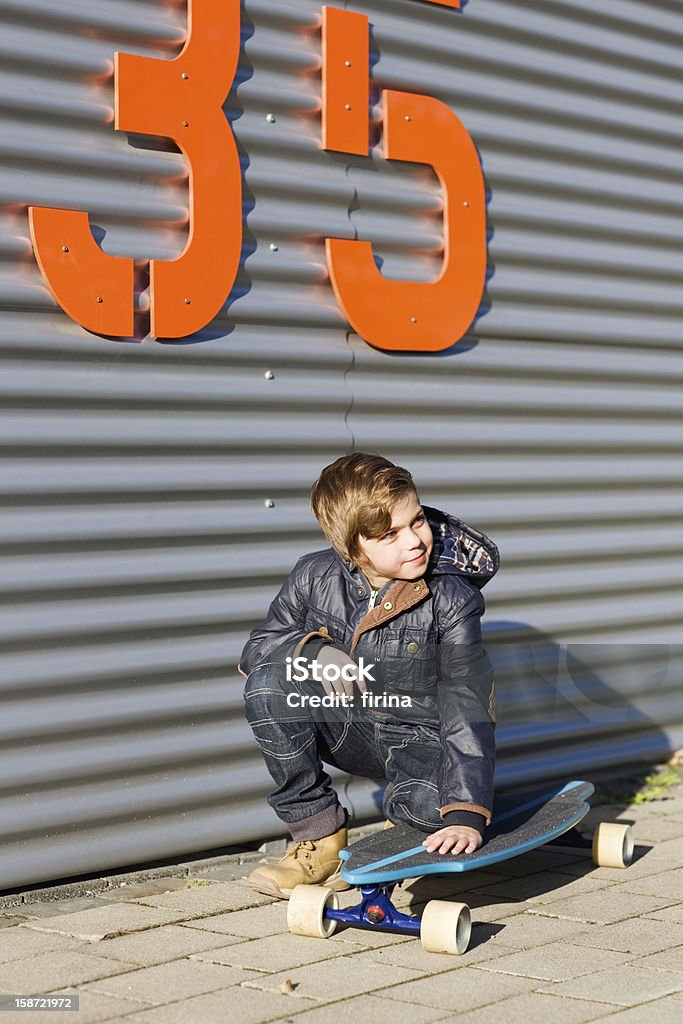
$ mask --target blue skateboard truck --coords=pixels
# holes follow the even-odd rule
[[[594,791],[592,784],[584,781],[573,781],[550,790],[496,798],[486,843],[472,854],[457,855],[430,853],[421,845],[426,835],[405,825],[399,825],[367,836],[341,852],[343,879],[360,890],[360,902],[351,908],[339,909],[337,892],[323,885],[299,885],[293,890],[288,907],[288,926],[291,933],[327,938],[333,934],[339,924],[419,936],[424,949],[431,952],[462,954],[467,950],[471,933],[471,915],[467,904],[435,899],[427,903],[421,917],[404,914],[392,903],[392,893],[396,885],[409,878],[469,871],[491,866],[544,845],[580,853],[591,853],[596,866],[626,868],[633,857],[633,841],[629,825],[605,822],[598,825],[592,840],[587,839],[575,828],[589,810],[588,800]]]

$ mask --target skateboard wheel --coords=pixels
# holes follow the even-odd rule
[[[466,904],[435,900],[427,903],[421,918],[420,937],[423,948],[429,952],[461,955],[467,950],[471,933],[471,917],[469,908]]]
[[[594,864],[601,867],[626,868],[632,861],[634,846],[631,826],[614,822],[601,822],[596,828],[593,839],[592,852]]]
[[[288,905],[287,918],[288,929],[293,934],[315,937],[327,938],[333,934],[337,925],[337,921],[325,918],[325,910],[329,907],[333,909],[338,909],[338,900],[336,892],[329,888],[317,885],[300,884],[293,889]]]

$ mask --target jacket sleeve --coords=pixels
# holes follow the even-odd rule
[[[253,629],[242,652],[238,668],[241,674],[246,677],[259,665],[269,662],[285,663],[287,656],[298,657],[306,644],[314,638],[321,638],[324,643],[329,642],[329,638],[323,633],[307,631],[304,625],[306,616],[307,602],[303,580],[303,573],[300,560],[294,568],[271,604],[265,620]]]
[[[483,646],[481,635],[481,619],[485,605],[480,592],[476,591],[458,610],[441,634],[437,652],[438,685],[442,755],[439,776],[441,819],[451,811],[468,811],[484,815],[487,825],[491,819],[493,796],[493,776],[495,760],[495,696],[492,666]]]

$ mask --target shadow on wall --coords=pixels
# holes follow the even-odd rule
[[[548,778],[576,778],[590,775],[591,770],[631,768],[634,762],[652,762],[665,757],[670,751],[670,739],[649,715],[658,707],[657,721],[665,720],[661,702],[666,702],[667,686],[672,687],[672,646],[661,643],[576,643],[560,644],[541,632],[521,623],[502,621],[490,623],[483,638],[495,671],[497,698],[497,789],[524,783],[541,783]]]

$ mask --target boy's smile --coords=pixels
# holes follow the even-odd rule
[[[378,588],[395,579],[412,580],[420,578],[426,569],[433,546],[433,535],[416,495],[413,491],[393,507],[390,530],[382,537],[372,539],[360,536],[358,545],[366,563],[360,566],[373,588]]]

